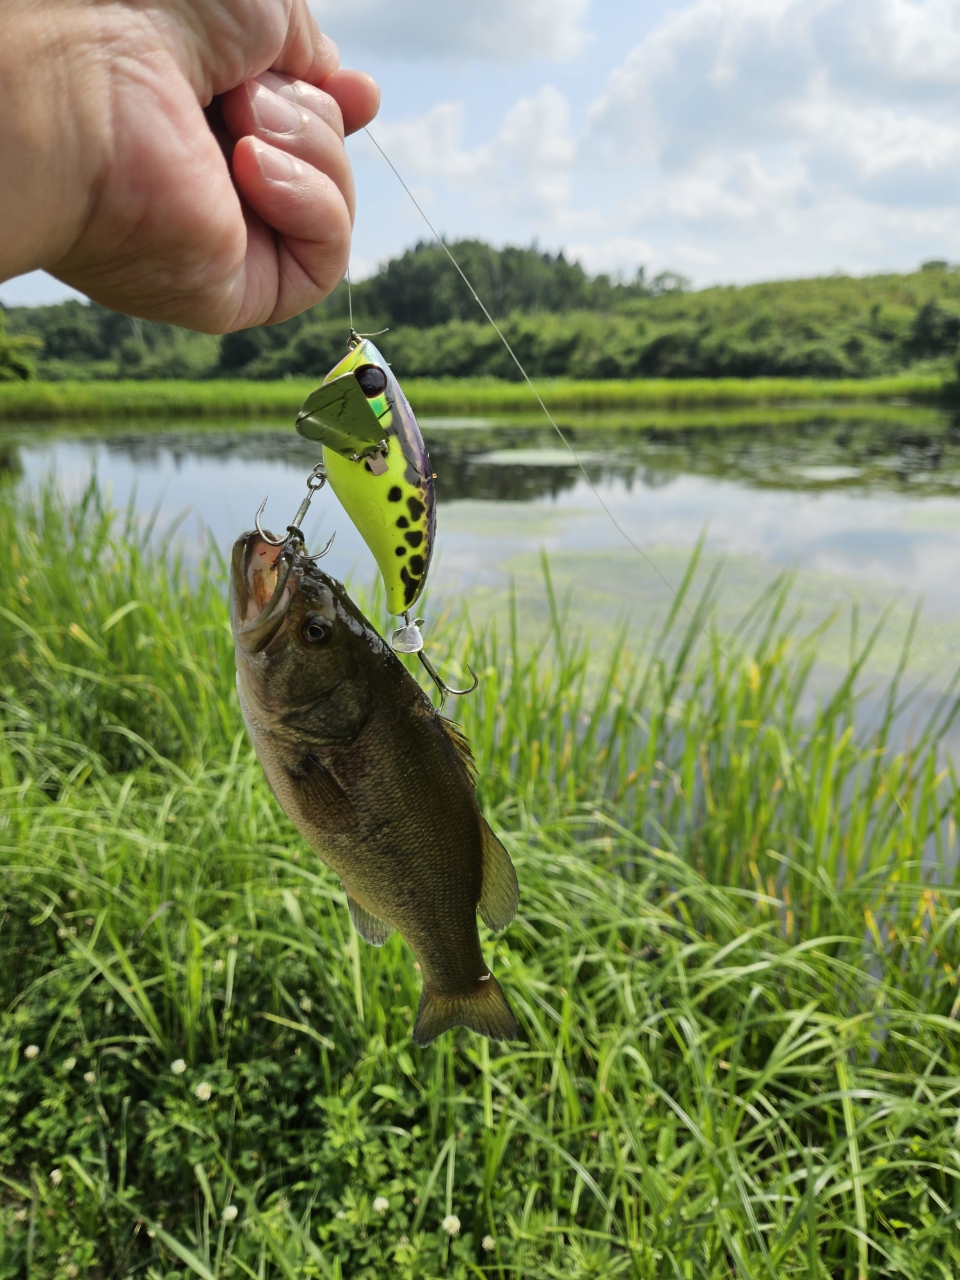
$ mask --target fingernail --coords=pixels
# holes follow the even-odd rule
[[[300,110],[294,105],[260,84],[254,83],[248,87],[248,94],[255,121],[259,127],[270,132],[281,134],[294,132],[300,125],[302,118]]]
[[[254,138],[252,141],[258,165],[262,174],[268,181],[279,182],[290,181],[297,175],[299,168],[296,160],[285,152],[265,144]]]

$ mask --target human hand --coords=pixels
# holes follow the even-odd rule
[[[0,23],[0,120],[0,280],[40,266],[111,309],[217,333],[281,320],[300,312],[329,293],[347,269],[355,193],[342,137],[373,119],[380,97],[375,83],[362,73],[338,69],[338,51],[318,30],[304,0],[158,0],[148,8],[123,0],[7,0]],[[218,139],[203,113],[218,121]]]

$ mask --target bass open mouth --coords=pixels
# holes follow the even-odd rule
[[[233,579],[245,587],[246,600],[237,600],[238,612],[242,625],[237,629],[236,638],[245,651],[252,654],[261,652],[276,638],[286,619],[292,601],[300,585],[302,570],[297,557],[291,550],[279,550],[254,532],[237,542],[234,549],[235,570]]]

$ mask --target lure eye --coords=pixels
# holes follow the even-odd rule
[[[383,370],[374,364],[367,364],[356,369],[354,375],[362,391],[367,398],[373,398],[381,394],[387,386],[387,377]]]
[[[301,627],[301,634],[306,643],[315,647],[325,645],[330,639],[332,632],[332,625],[320,614],[308,614]]]

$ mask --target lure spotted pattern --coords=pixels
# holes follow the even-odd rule
[[[384,357],[370,340],[353,335],[347,355],[327,375],[322,386],[306,400],[297,421],[298,433],[321,443],[328,482],[375,557],[385,585],[388,611],[399,615],[409,610],[423,591],[435,541],[435,506],[433,478],[424,442],[411,407]]]

